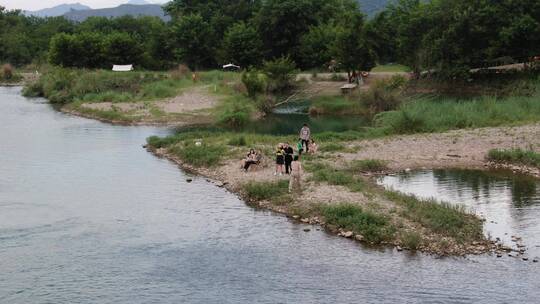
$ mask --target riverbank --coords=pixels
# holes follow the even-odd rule
[[[344,203],[356,205],[363,212],[380,216],[386,220],[383,229],[395,230],[387,234],[378,232],[367,243],[394,245],[398,248],[408,248],[441,255],[458,255],[494,252],[498,255],[509,249],[497,243],[478,236],[463,240],[456,236],[465,231],[470,231],[482,226],[479,218],[470,215],[464,210],[441,209],[446,214],[436,219],[440,222],[450,217],[464,219],[457,227],[458,234],[448,236],[448,231],[457,228],[448,226],[441,230],[421,220],[437,215],[426,213],[417,218],[409,215],[414,210],[422,210],[422,205],[432,209],[438,202],[419,200],[390,191],[385,191],[374,184],[373,175],[420,168],[473,168],[486,169],[491,165],[485,158],[490,149],[540,144],[536,139],[540,128],[539,124],[522,126],[449,131],[445,133],[398,136],[366,140],[342,140],[326,143],[320,141],[322,153],[317,156],[308,156],[302,161],[306,169],[303,193],[299,195],[286,195],[286,179],[273,176],[273,161],[268,157],[261,167],[252,172],[244,173],[239,168],[239,161],[248,146],[257,148],[267,155],[272,155],[272,142],[280,139],[270,136],[215,134],[186,134],[157,141],[150,140],[149,149],[157,155],[170,159],[185,169],[215,180],[219,186],[224,186],[255,206],[272,210],[304,222],[322,225],[331,232],[345,237],[356,238],[366,243],[365,235],[349,227],[355,227],[342,222],[342,227],[325,221],[323,211],[325,206],[340,206]],[[197,146],[193,142],[200,141],[206,156],[215,152],[223,156],[201,162],[194,162]],[[234,136],[244,136],[243,145],[236,146]],[[408,210],[405,202],[415,205],[414,209]]]

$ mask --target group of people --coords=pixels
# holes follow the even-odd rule
[[[279,143],[276,149],[275,156],[275,168],[274,175],[282,176],[283,174],[287,174],[291,176],[289,184],[289,191],[298,190],[300,189],[301,176],[302,172],[302,167],[300,162],[300,158],[303,153],[307,153],[312,154],[317,153],[318,147],[314,140],[311,137],[311,132],[308,125],[304,124],[299,133],[299,139],[296,145],[296,151],[288,142],[284,143]],[[260,163],[262,156],[261,154],[253,149],[251,149],[242,161],[242,168],[247,172],[252,165]]]

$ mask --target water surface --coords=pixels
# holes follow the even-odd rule
[[[485,234],[493,239],[500,238],[505,244],[516,248],[516,243],[512,241],[512,236],[522,237],[522,243],[527,246],[527,256],[540,257],[540,180],[526,176],[513,174],[509,171],[450,170],[421,170],[410,172],[404,172],[395,176],[386,176],[378,180],[381,184],[399,191],[414,194],[424,198],[431,198],[452,203],[465,205],[471,211],[487,219],[484,226]]]
[[[199,178],[187,184],[185,174],[170,162],[155,157],[140,147],[147,136],[168,134],[169,130],[144,127],[120,127],[58,113],[41,99],[24,99],[17,88],[0,88],[0,303],[473,303],[536,303],[540,296],[540,271],[539,265],[509,258],[498,259],[488,256],[440,259],[429,256],[395,252],[391,249],[370,249],[312,228],[311,232],[303,232],[304,226],[293,223],[281,216],[249,208],[234,195]]]

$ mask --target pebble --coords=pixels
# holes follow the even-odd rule
[[[362,235],[358,234],[356,236],[355,234],[355,239],[358,241],[362,241],[364,238]]]
[[[188,178],[185,180],[189,183],[191,183],[193,180],[194,179]]]
[[[343,235],[344,237],[349,238],[353,236],[353,232],[351,231],[346,231],[348,232],[344,232]]]
[[[306,218],[302,218],[301,221],[301,222],[306,223],[310,222],[308,221],[310,220]]]
[[[524,261],[528,261],[528,258],[527,257],[523,257],[522,260]]]
[[[404,249],[400,246],[396,246],[396,250],[398,251],[402,251]]]
[[[293,215],[292,217],[295,219],[299,219],[301,217],[298,215]]]
[[[539,260],[535,258],[534,260],[533,258],[533,262],[536,263],[539,261]]]
[[[502,254],[497,254],[497,257],[500,258],[502,257]]]
[[[303,230],[304,232],[308,232],[312,230],[309,228],[304,228]]]

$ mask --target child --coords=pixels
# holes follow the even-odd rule
[[[249,168],[252,164],[256,164],[258,162],[257,159],[257,154],[255,150],[251,149],[242,163],[242,167],[246,173],[249,169]]]
[[[301,182],[302,168],[301,164],[299,160],[299,156],[295,156],[293,161],[291,164],[292,171],[289,182],[289,193],[292,193],[293,191],[298,192],[302,191],[301,190]]]
[[[283,173],[284,157],[285,152],[284,154],[283,144],[280,143],[277,148],[276,153],[276,167],[274,175],[278,175],[279,173],[280,177]]]
[[[309,148],[309,153],[314,154],[317,152],[318,148],[318,146],[313,139],[310,139]]]

